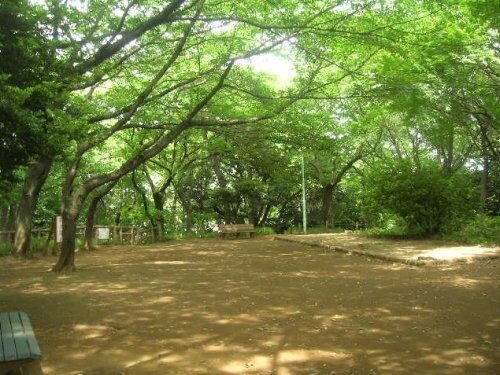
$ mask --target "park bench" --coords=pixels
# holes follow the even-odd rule
[[[37,341],[27,314],[23,312],[5,312],[0,314],[0,375],[15,373],[23,373],[30,374],[41,373],[40,365],[38,360],[42,357],[40,348]]]
[[[252,237],[253,236],[255,232],[255,228],[253,224],[223,224],[219,226],[219,229],[221,233],[223,238],[226,238],[227,233],[228,234],[235,234],[238,238],[240,233],[249,233],[250,237]]]

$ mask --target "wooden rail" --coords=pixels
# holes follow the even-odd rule
[[[94,228],[95,239],[101,243],[120,244],[138,244],[155,241],[153,228],[146,228],[134,226],[97,225]],[[15,237],[15,230],[10,230],[8,231],[0,231],[0,243],[14,243]],[[32,229],[32,238],[41,239],[48,239],[51,229]],[[98,239],[97,235],[99,228],[109,228],[109,240]],[[77,228],[77,237],[83,238],[84,232],[84,227],[81,226]]]

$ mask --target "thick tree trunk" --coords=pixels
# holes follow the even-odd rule
[[[49,158],[45,158],[36,161],[30,165],[27,173],[17,214],[16,224],[17,223],[15,238],[15,252],[17,256],[28,256],[31,252],[31,240],[32,220],[41,189],[45,182],[52,165],[53,160]]]
[[[69,271],[73,272],[76,270],[75,263],[76,237],[77,224],[78,216],[75,212],[68,212],[68,210],[64,210],[62,217],[63,232],[61,250],[58,261],[52,270],[56,272]]]
[[[323,224],[325,228],[332,228],[334,224],[334,208],[333,210],[335,185],[330,184],[323,187],[322,190],[323,195],[322,200],[322,218]]]
[[[52,269],[54,272],[71,271],[76,271],[75,262],[76,239],[77,223],[85,199],[87,195],[81,190],[80,190],[70,195],[65,198],[62,213],[62,238],[61,251],[57,263]]]

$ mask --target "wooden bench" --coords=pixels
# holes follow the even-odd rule
[[[17,373],[41,374],[41,368],[38,361],[42,356],[40,348],[37,341],[27,314],[23,312],[6,312],[0,314],[0,375],[6,374]]]
[[[255,233],[255,228],[253,224],[223,224],[219,226],[219,230],[221,233],[223,238],[226,238],[227,233],[228,234],[235,234],[238,238],[240,233],[249,233],[250,237],[252,237]]]

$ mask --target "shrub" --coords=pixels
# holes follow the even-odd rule
[[[0,256],[6,256],[11,254],[13,250],[13,244],[11,243],[0,243]]]
[[[459,236],[461,240],[467,243],[477,244],[495,244],[500,245],[500,216],[479,216],[467,224]]]
[[[276,234],[275,230],[273,228],[269,227],[257,227],[255,230],[256,235],[272,235]]]
[[[470,175],[459,173],[448,175],[441,170],[440,166],[435,163],[428,161],[417,168],[407,161],[381,167],[372,172],[367,182],[368,190],[365,197],[365,210],[371,218],[371,221],[388,229],[387,224],[382,218],[390,214],[395,215],[401,219],[406,227],[409,235],[422,235],[426,236],[452,232],[461,226],[467,217],[474,213],[478,202],[474,198],[477,193],[472,183]]]

